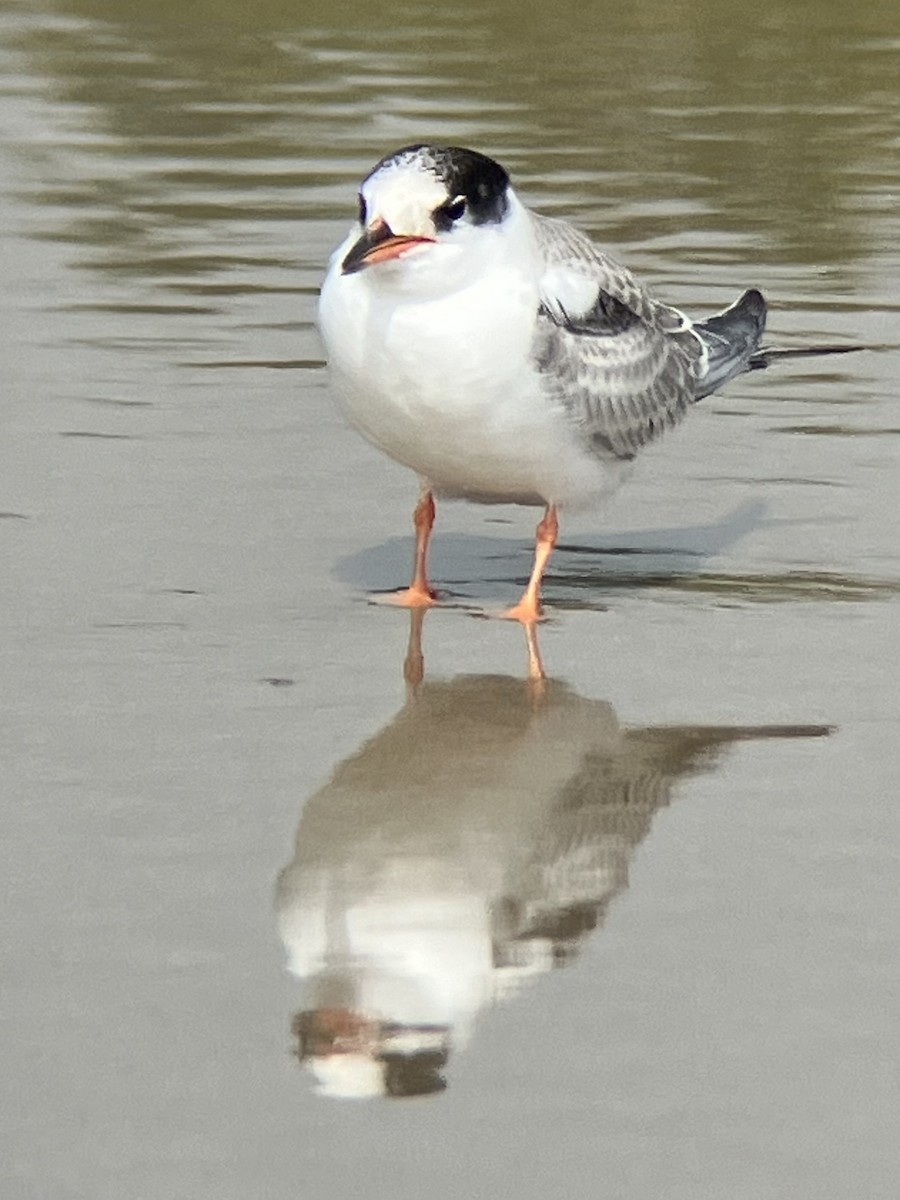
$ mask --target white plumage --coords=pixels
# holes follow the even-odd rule
[[[379,162],[360,187],[360,219],[333,255],[321,293],[319,314],[334,385],[351,422],[372,443],[419,474],[429,506],[431,493],[486,503],[506,502],[547,505],[536,564],[528,594],[511,614],[526,622],[537,618],[540,575],[556,536],[556,510],[590,507],[617,485],[637,450],[683,416],[689,405],[746,368],[763,332],[766,302],[754,290],[709,323],[694,324],[678,310],[654,300],[633,276],[569,224],[535,215],[519,201],[502,166],[474,151],[414,145]],[[406,603],[427,603],[434,599],[424,570],[433,510],[419,506],[417,569]]]

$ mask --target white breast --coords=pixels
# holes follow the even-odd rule
[[[518,248],[505,225],[502,232],[477,231],[482,258],[464,274],[462,283],[447,290],[446,280],[459,281],[461,265],[456,247],[439,245],[349,276],[341,274],[340,263],[354,236],[335,253],[320,299],[320,327],[328,349],[333,384],[354,427],[387,454],[415,471],[440,494],[492,502],[586,504],[610,489],[603,465],[586,450],[566,409],[547,398],[529,357],[540,296],[529,232],[524,222]]]

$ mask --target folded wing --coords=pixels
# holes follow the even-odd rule
[[[567,407],[587,443],[599,457],[628,459],[680,420],[689,406],[747,369],[765,325],[765,301],[758,291],[749,291],[727,310],[705,322],[694,324],[681,311],[654,300],[628,270],[598,249],[584,235],[563,221],[535,216],[535,229],[544,267],[533,351],[548,398]]]

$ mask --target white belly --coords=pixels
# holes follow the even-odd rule
[[[419,474],[439,494],[487,502],[556,503],[566,507],[582,507],[596,501],[616,484],[618,473],[590,453],[565,409],[548,399],[529,363],[538,299],[535,287],[511,274],[504,280],[492,274],[490,281],[440,298],[409,300],[373,286],[372,280],[359,275],[330,277],[323,289],[320,307],[321,328],[328,347],[333,382],[351,422],[372,443]]]

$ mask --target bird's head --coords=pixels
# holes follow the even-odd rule
[[[359,223],[339,251],[342,275],[372,271],[372,277],[403,284],[415,279],[424,280],[439,272],[442,277],[471,274],[490,251],[491,235],[508,223],[514,200],[506,171],[492,159],[469,149],[421,144],[404,148],[382,159],[364,179],[359,190]]]

